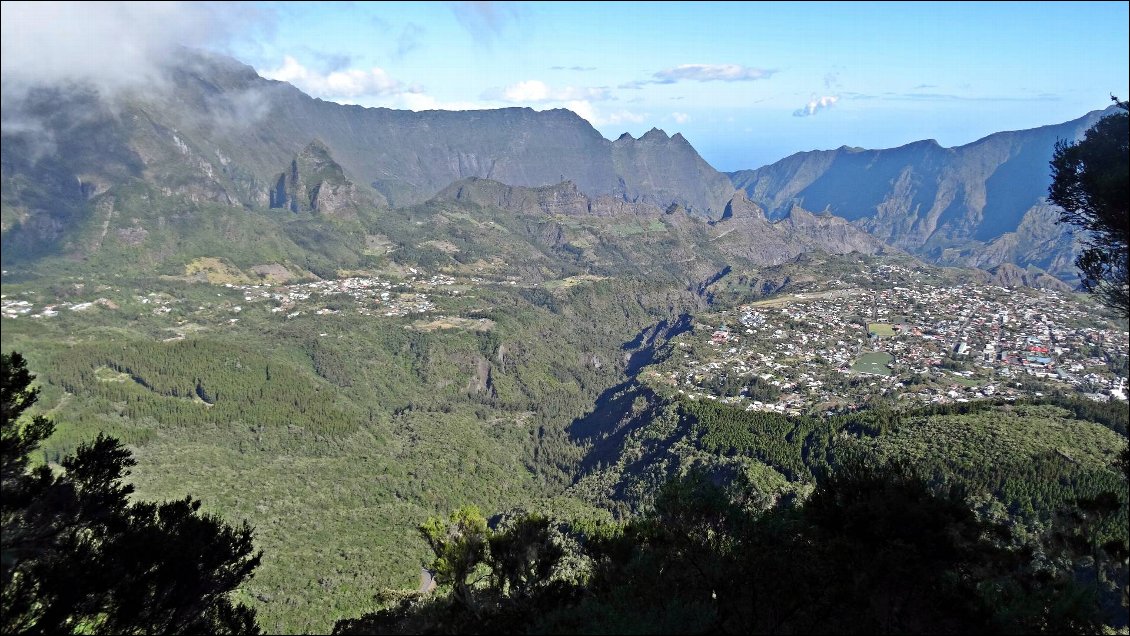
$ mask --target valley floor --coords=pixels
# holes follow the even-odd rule
[[[709,402],[785,416],[852,412],[884,399],[911,405],[1032,397],[1060,390],[1097,399],[1124,399],[1128,332],[1069,294],[977,284],[945,285],[928,282],[882,285],[888,277],[914,280],[915,271],[872,260],[854,273],[760,299],[746,298],[698,310],[686,331],[676,295],[645,283],[586,274],[538,282],[510,276],[410,267],[349,273],[336,279],[268,282],[155,279],[132,283],[103,279],[3,285],[3,348],[26,351],[45,393],[42,403],[59,428],[36,460],[53,463],[102,429],[124,440],[139,460],[132,478],[141,499],[201,498],[207,510],[234,521],[249,519],[266,558],[240,597],[257,607],[265,630],[285,632],[324,632],[335,620],[372,610],[374,593],[384,588],[413,588],[428,552],[416,528],[426,518],[471,502],[487,510],[536,509],[563,516],[607,518],[627,494],[640,506],[679,463],[632,467],[633,444],[615,445],[633,433],[613,420],[582,434],[579,424],[609,402],[625,399],[624,417],[656,418],[641,434],[680,448],[680,424],[647,410],[632,380],[664,399]],[[778,464],[746,465],[767,492],[804,494],[812,489]],[[1113,446],[1105,437],[1093,461],[1102,462]],[[638,467],[643,478],[612,486]],[[696,456],[713,457],[709,439]],[[671,304],[657,311],[655,298]]]

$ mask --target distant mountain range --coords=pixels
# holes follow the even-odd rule
[[[209,199],[267,206],[275,173],[314,139],[326,144],[351,178],[376,190],[380,204],[402,205],[421,202],[456,180],[469,177],[489,178],[520,186],[539,186],[571,179],[590,194],[613,194],[660,203],[675,201],[706,216],[719,214],[733,189],[725,176],[712,169],[679,134],[672,139],[656,129],[637,140],[627,135],[614,142],[604,139],[589,123],[567,109],[536,112],[528,108],[475,111],[404,111],[341,105],[311,98],[289,84],[263,79],[251,68],[226,58],[192,54],[171,72],[172,80],[164,90],[130,95],[110,104],[91,91],[57,90],[33,92],[20,112],[35,125],[13,127],[13,116],[5,112],[4,165],[6,178],[30,170],[38,135],[50,136],[56,150],[67,150],[54,167],[108,183],[127,177],[157,177],[155,170],[172,161],[212,184],[196,194]]]
[[[831,215],[814,215],[798,207],[793,208],[781,219],[770,221],[759,206],[751,202],[739,191],[725,204],[721,219],[706,223],[689,215],[677,202],[664,209],[647,202],[630,202],[608,195],[592,198],[581,192],[576,184],[569,182],[534,189],[509,186],[495,181],[472,178],[454,183],[437,195],[434,201],[449,201],[502,210],[518,215],[546,219],[595,217],[605,222],[657,219],[669,235],[678,237],[679,258],[708,260],[710,254],[720,266],[724,263],[758,266],[778,264],[810,251],[838,254],[853,252],[875,254],[891,248],[842,219]],[[557,243],[567,242],[571,232],[561,230],[555,234]],[[659,254],[657,261],[669,260],[677,254]]]
[[[1049,163],[1057,140],[1076,140],[1105,113],[1099,110],[1067,123],[1014,132],[1000,132],[963,146],[945,149],[931,139],[891,149],[871,150],[844,147],[834,150],[798,153],[762,168],[728,173],[733,183],[776,218],[795,205],[844,217],[883,241],[937,264],[991,268],[1003,263],[1039,267],[1065,279],[1074,280],[1074,247],[1068,228],[1054,225],[1058,214],[1045,200],[1050,179]]]
[[[683,136],[653,129],[637,139],[625,134],[613,142],[604,138],[586,121],[568,110],[403,111],[346,106],[311,98],[289,84],[263,79],[251,68],[227,58],[187,51],[164,88],[107,97],[93,88],[73,87],[40,88],[5,101],[0,170],[3,188],[2,222],[5,263],[51,255],[86,255],[115,236],[133,240],[170,229],[166,221],[187,205],[252,210],[283,210],[316,218],[355,219],[373,211],[422,203],[438,196],[545,214],[664,215],[677,210],[703,226],[700,232],[721,250],[754,263],[775,263],[807,250],[876,252],[888,245],[936,263],[993,268],[1005,263],[1044,269],[1063,279],[1074,280],[1072,239],[1054,223],[1056,211],[1045,204],[1049,161],[1056,139],[1074,139],[1102,115],[1099,111],[1062,125],[992,135],[969,145],[947,149],[930,140],[888,150],[841,149],[797,154],[760,169],[722,174],[705,162]]]

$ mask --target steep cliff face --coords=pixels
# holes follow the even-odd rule
[[[1074,263],[1080,251],[1080,245],[1069,226],[1056,224],[1060,211],[1057,207],[1041,202],[1027,210],[1015,230],[1006,232],[986,243],[975,242],[968,246],[943,249],[935,260],[941,265],[972,267],[991,269],[1003,264],[1019,264],[1026,268],[1038,268],[1062,280],[1074,284],[1078,282],[1078,273]]]
[[[322,141],[315,140],[300,152],[291,163],[287,170],[279,175],[269,193],[270,208],[285,208],[295,213],[309,212],[332,217],[355,216],[358,209],[366,205],[384,206],[388,204],[379,193],[373,193],[374,198],[366,201],[357,185],[347,178],[341,166],[332,157],[329,149]]]
[[[1028,287],[1040,289],[1051,289],[1063,292],[1070,292],[1073,288],[1069,285],[1043,271],[1036,269],[1027,270],[1010,263],[1005,263],[990,270],[991,277],[990,282],[1005,287]]]
[[[93,89],[71,88],[40,91],[15,104],[5,100],[3,151],[4,177],[35,181],[50,178],[65,184],[99,184],[102,191],[131,179],[141,180],[196,201],[267,208],[279,194],[279,167],[292,162],[312,139],[319,139],[358,187],[376,189],[391,206],[422,202],[456,180],[473,177],[490,179],[517,186],[540,187],[570,180],[589,196],[607,195],[664,206],[677,202],[700,216],[716,215],[732,188],[725,177],[708,166],[681,137],[657,133],[640,140],[636,149],[604,139],[587,121],[568,110],[534,111],[526,107],[478,111],[405,111],[340,105],[309,97],[289,84],[262,79],[252,69],[228,58],[187,51],[159,90],[115,94],[110,98]],[[26,160],[28,156],[57,158],[46,177],[43,163]],[[19,214],[5,213],[5,228],[14,223]],[[28,213],[36,206],[15,202]],[[80,191],[77,198],[89,198],[91,192]]]
[[[796,206],[784,219],[770,221],[759,206],[737,191],[724,206],[720,220],[712,221],[689,214],[676,203],[664,208],[647,203],[630,203],[613,196],[588,197],[570,182],[539,188],[521,188],[483,179],[464,179],[438,193],[432,201],[474,205],[504,211],[517,217],[528,218],[530,227],[536,227],[539,242],[558,248],[569,245],[594,245],[603,241],[610,242],[639,262],[671,261],[750,265],[772,265],[786,262],[801,254],[817,251],[832,254],[856,252],[872,254],[891,249],[845,220],[831,215],[814,215]],[[650,228],[645,235],[620,236],[619,228]],[[649,242],[662,245],[662,251],[654,254]],[[591,235],[577,228],[601,228]],[[701,274],[707,277],[718,269]]]
[[[235,211],[282,209],[329,218],[354,217],[360,205],[380,207],[420,204],[459,179],[480,178],[536,189],[570,181],[576,192],[553,191],[535,204],[559,214],[585,213],[613,215],[627,213],[640,205],[676,206],[699,218],[715,218],[720,212],[720,197],[710,193],[729,181],[707,165],[679,135],[672,139],[657,131],[637,151],[621,152],[583,119],[566,109],[538,112],[525,108],[454,112],[415,112],[341,105],[311,98],[289,84],[262,79],[254,70],[232,59],[188,50],[162,81],[144,90],[106,93],[89,86],[52,87],[17,95],[5,94],[0,162],[3,198],[0,219],[5,264],[53,255],[84,259],[120,234],[122,245],[160,256],[175,253],[184,242],[170,236],[170,219],[179,219],[193,232],[211,232],[210,225],[193,220],[202,209],[229,209],[232,221],[245,222]]]
[[[701,157],[680,133],[669,138],[664,131],[654,128],[636,140],[626,133],[612,143],[612,160],[621,183],[616,193],[623,195],[626,200],[649,203],[663,207],[676,203],[711,218],[718,218],[734,191],[734,187],[724,175],[716,171]]]
[[[782,263],[806,252],[819,251],[831,254],[843,254],[853,252],[873,254],[883,251],[887,246],[841,218],[830,215],[815,215],[797,206],[790,209],[785,217],[771,222],[765,214],[763,208],[739,192],[726,205],[722,220],[713,224],[711,240],[725,252],[758,265],[769,265]]]
[[[553,185],[536,188],[516,187],[488,179],[468,178],[454,183],[438,193],[434,199],[459,201],[503,210],[523,215],[612,217],[620,215],[643,216],[657,216],[662,212],[659,207],[651,203],[626,201],[622,198],[609,195],[590,197],[584,194],[575,183],[568,181]]]
[[[702,216],[716,215],[733,189],[724,175],[712,169],[680,136],[650,140],[639,152],[621,152],[623,147],[605,139],[587,122],[569,110],[534,111],[525,107],[485,111],[434,111],[418,112],[348,107],[290,95],[285,100],[294,121],[290,126],[301,125],[302,133],[322,139],[348,173],[374,186],[393,206],[421,202],[459,179],[482,178],[522,187],[548,186],[567,180],[574,182],[580,191],[591,196],[608,195],[665,206],[677,201]]]
[[[1049,223],[1045,198],[1050,180],[1048,166],[1056,140],[1078,138],[1106,112],[1098,110],[1072,122],[1022,131],[997,133],[967,145],[945,149],[931,139],[892,149],[870,150],[843,147],[836,150],[799,153],[766,167],[729,174],[733,184],[767,209],[770,218],[778,218],[795,204],[814,211],[825,211],[850,220],[880,240],[938,263],[965,264],[993,267],[1014,257],[1020,266],[1056,267],[1053,263],[1071,261],[1071,243]],[[1040,240],[1040,249],[1029,249],[1005,237],[1009,234]],[[1003,239],[1006,245],[992,244]]]

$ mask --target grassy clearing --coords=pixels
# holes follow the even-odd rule
[[[115,371],[104,366],[101,366],[94,370],[94,375],[97,380],[104,382],[127,382],[131,380],[130,376],[128,374]]]
[[[608,277],[587,274],[585,275],[571,276],[563,279],[551,280],[544,283],[545,288],[551,291],[566,290],[576,286],[584,282],[594,282],[607,279]]]
[[[809,302],[815,300],[848,297],[857,295],[864,292],[863,290],[855,289],[834,289],[824,291],[800,293],[794,294],[784,294],[761,300],[757,300],[747,304],[751,307],[783,307],[796,302]]]
[[[887,323],[868,323],[868,331],[882,337],[892,337],[896,335],[896,333],[891,325]]]
[[[201,257],[194,260],[185,266],[185,277],[190,280],[205,280],[212,285],[221,285],[226,283],[237,284],[245,284],[253,282],[237,268],[220,258],[210,257]]]
[[[892,375],[892,371],[887,365],[893,361],[893,357],[889,353],[883,352],[872,352],[861,355],[853,364],[851,368],[854,372],[888,376]]]
[[[412,328],[418,331],[425,332],[430,332],[438,330],[456,329],[483,332],[492,330],[495,326],[495,322],[489,319],[484,318],[476,319],[457,317],[441,317],[434,320],[428,321],[421,320],[413,323]]]
[[[957,384],[968,387],[975,387],[979,386],[983,383],[976,379],[950,374],[947,379]]]

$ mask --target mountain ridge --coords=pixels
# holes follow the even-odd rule
[[[6,184],[20,178],[44,180],[43,158],[50,159],[52,176],[62,183],[97,183],[96,189],[69,194],[76,199],[87,198],[133,179],[159,184],[199,199],[232,205],[269,207],[279,170],[316,138],[332,149],[335,159],[359,186],[376,190],[389,206],[422,202],[453,182],[466,177],[490,178],[514,185],[536,187],[572,179],[585,193],[667,205],[677,202],[700,216],[715,217],[733,189],[727,178],[708,165],[682,137],[653,136],[633,142],[610,142],[573,111],[514,108],[473,111],[409,111],[341,105],[310,97],[289,84],[259,77],[253,69],[228,58],[192,53],[170,71],[170,79],[161,90],[124,92],[109,100],[95,90],[40,90],[6,100],[3,163]],[[4,228],[12,226],[12,216],[27,217],[6,209]],[[674,170],[678,165],[694,168],[684,174]]]
[[[1110,110],[1094,111],[1072,121],[1025,130],[997,132],[965,145],[947,148],[932,139],[916,141],[893,148],[870,150],[846,147],[798,153],[762,168],[727,173],[734,185],[767,209],[772,219],[794,204],[844,217],[881,240],[938,264],[993,268],[1005,262],[1047,269],[1062,279],[1074,279],[1074,249],[1067,228],[1049,228],[1045,198],[1050,179],[1048,165],[1058,139],[1076,139]],[[992,244],[1003,239],[1011,244],[1038,243],[1053,250],[1003,250]],[[1011,233],[1020,235],[1016,240],[1006,238]]]
[[[653,128],[636,138],[626,132],[612,142],[572,111],[517,108],[475,111],[409,111],[341,105],[307,96],[292,85],[260,77],[252,68],[229,58],[191,52],[172,71],[168,84],[150,94],[124,92],[111,101],[93,89],[45,89],[5,101],[2,159],[4,259],[46,253],[83,254],[76,246],[101,244],[109,229],[140,236],[151,206],[144,197],[168,197],[170,213],[179,206],[217,205],[237,209],[285,208],[355,217],[359,206],[375,209],[421,204],[466,179],[482,179],[535,190],[570,181],[576,190],[553,204],[576,213],[619,215],[651,206],[765,234],[739,242],[754,260],[766,260],[749,249],[777,234],[749,221],[731,222],[735,190],[761,207],[767,222],[790,218],[793,238],[805,233],[810,244],[834,248],[837,240],[868,251],[880,249],[829,219],[815,222],[792,209],[841,217],[881,242],[937,264],[991,269],[1006,262],[1043,269],[1064,280],[1073,280],[1076,248],[1068,232],[1054,223],[1055,211],[1045,204],[1047,160],[1056,139],[1077,136],[1103,113],[1099,110],[1070,122],[1022,131],[1000,132],[956,148],[943,148],[933,139],[882,150],[852,148],[798,153],[756,170],[723,174],[713,169],[681,134]],[[299,172],[319,173],[318,166],[297,167],[302,160],[336,167],[331,179],[300,183]],[[328,163],[308,154],[313,143],[325,147]],[[115,226],[127,217],[136,220],[129,228]]]

